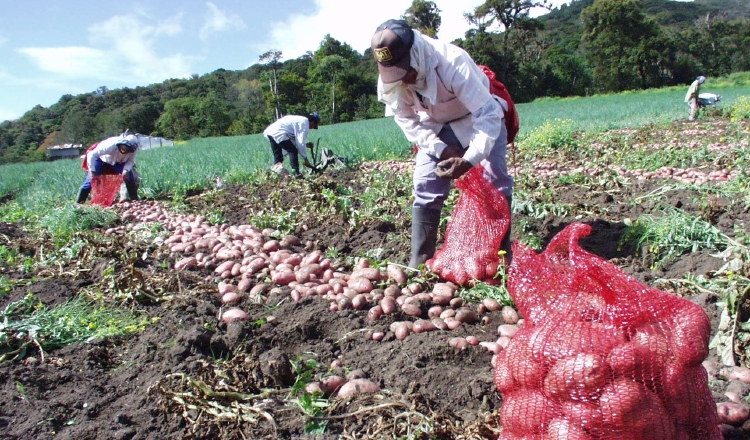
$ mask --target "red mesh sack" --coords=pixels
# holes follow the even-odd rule
[[[498,80],[497,81],[496,75],[489,67],[482,65],[477,66],[483,71],[490,81],[490,92],[494,95],[499,97],[506,101],[508,105],[508,110],[505,115],[507,135],[507,143],[511,143],[514,142],[515,137],[519,130],[520,126],[520,120],[513,100],[504,84]]]
[[[88,159],[88,154],[97,147],[99,142],[95,142],[97,143],[92,144],[86,151],[83,156],[81,168],[88,172],[88,164],[87,157]]]
[[[577,241],[591,232],[591,226],[577,223],[570,225],[554,237],[546,250],[540,254],[517,243],[509,270],[508,289],[525,321],[523,326],[497,359],[494,380],[503,397],[500,419],[503,429],[500,440],[527,439],[635,440],[722,440],[715,403],[709,389],[707,373],[701,364],[708,354],[710,322],[701,307],[689,301],[641,284],[607,261],[581,249]]]
[[[92,192],[91,204],[105,207],[109,207],[113,204],[116,197],[123,182],[123,177],[119,174],[104,174],[97,176],[92,176],[91,180]]]
[[[454,184],[461,191],[447,226],[444,244],[434,257],[426,262],[426,266],[446,280],[452,281],[460,285],[465,285],[472,280],[481,280],[492,282],[498,266],[500,257],[498,253],[503,238],[510,224],[510,211],[506,197],[483,176],[483,168],[474,167]]]

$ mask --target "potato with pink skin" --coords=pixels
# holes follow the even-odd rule
[[[408,279],[404,270],[400,267],[394,264],[388,264],[386,269],[386,273],[389,279],[393,280],[397,284],[402,285],[406,284]]]
[[[612,377],[612,371],[603,356],[589,353],[581,353],[577,355],[561,359],[552,365],[543,382],[543,390],[545,395],[564,400],[594,400]]]
[[[484,298],[482,301],[482,305],[490,312],[494,312],[502,309],[502,307],[495,299],[491,298]]]
[[[719,422],[735,426],[739,426],[741,425],[750,418],[750,407],[732,402],[722,402],[716,404]]]
[[[383,313],[387,315],[394,313],[396,309],[396,301],[390,296],[386,296],[381,299],[380,304]]]
[[[584,430],[570,422],[569,420],[562,418],[558,418],[552,420],[549,424],[546,432],[542,439],[545,440],[594,440]]]
[[[218,283],[218,289],[219,293],[223,295],[229,292],[235,292],[237,291],[237,287],[231,284],[222,281]]]
[[[299,267],[296,272],[296,278],[297,282],[302,283],[306,282],[310,280],[312,275],[316,275],[323,272],[322,271],[319,264],[314,263],[306,264]]]
[[[366,267],[368,268],[364,268],[356,269],[351,275],[352,278],[361,277],[368,279],[372,282],[376,282],[380,281],[381,276],[380,271],[376,268],[372,268]]]
[[[359,293],[368,293],[373,290],[373,286],[372,281],[364,277],[359,276],[357,277],[352,277],[348,282],[348,287],[355,290]]]
[[[287,285],[292,282],[296,280],[296,274],[293,272],[284,272],[274,271],[271,275],[272,281],[276,284],[283,285]]]
[[[183,270],[188,270],[197,266],[198,260],[194,257],[186,257],[175,263],[174,268],[174,269],[178,271]]]
[[[228,323],[234,320],[248,320],[249,316],[242,310],[238,308],[234,308],[226,311],[222,314],[221,318],[223,321]]]
[[[340,388],[336,396],[339,399],[346,399],[364,394],[380,393],[380,387],[372,381],[362,378],[358,379],[354,379],[347,382]]]
[[[414,333],[418,333],[429,332],[437,330],[437,327],[430,321],[422,319],[414,321],[413,330]]]
[[[421,316],[422,312],[419,306],[414,304],[410,304],[404,303],[401,307],[402,312],[407,315],[410,316],[417,317]]]
[[[470,346],[469,342],[465,338],[461,337],[454,337],[449,340],[449,345],[453,348],[457,350],[462,350]]]
[[[410,327],[404,322],[400,322],[391,328],[398,340],[404,340],[411,332]]]
[[[540,392],[533,389],[522,388],[518,390],[504,393],[504,400],[501,408],[500,419],[503,428],[515,434],[536,432],[540,427],[547,426],[560,411],[560,407],[551,400],[547,398]]]
[[[346,383],[346,379],[340,376],[336,375],[332,375],[321,379],[320,384],[320,389],[325,393],[333,393]]]

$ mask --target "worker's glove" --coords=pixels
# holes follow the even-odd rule
[[[438,163],[436,171],[437,176],[442,179],[458,179],[471,169],[473,166],[470,162],[460,157],[452,157]]]
[[[459,158],[463,156],[464,150],[456,146],[450,145],[445,148],[440,156],[440,160],[445,160],[451,158]]]
[[[309,149],[313,149],[315,145],[311,142],[307,142],[306,145],[307,148]]]

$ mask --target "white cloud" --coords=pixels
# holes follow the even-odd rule
[[[161,81],[165,78],[179,78],[189,76],[194,57],[178,53],[168,56],[160,56],[155,49],[157,37],[174,36],[182,32],[179,16],[169,19],[163,19],[155,24],[144,23],[135,15],[120,15],[88,27],[90,47],[27,47],[16,50],[28,57],[41,70],[73,79],[95,79],[105,82],[117,81],[127,84],[138,84]]]
[[[268,38],[253,44],[251,48],[260,53],[273,49],[281,50],[286,60],[296,58],[310,51],[315,51],[326,34],[339,41],[347,43],[355,50],[362,53],[369,47],[370,39],[377,26],[388,19],[400,18],[411,5],[413,0],[377,0],[377,7],[371,7],[363,12],[361,2],[349,0],[314,0],[318,10],[310,15],[290,14],[285,21],[271,23],[271,32]],[[464,37],[466,31],[471,27],[462,15],[485,2],[481,0],[434,0],[440,12],[441,24],[437,37],[442,40],[449,41]],[[552,0],[554,4],[564,3],[559,0]]]
[[[218,33],[235,29],[242,29],[246,27],[246,25],[238,15],[226,12],[221,10],[214,4],[208,1],[206,4],[209,10],[206,20],[199,33],[199,37],[202,41],[206,41],[212,34]]]
[[[100,77],[102,73],[110,70],[112,62],[104,51],[83,47],[42,48],[32,47],[18,49],[17,51],[25,55],[42,70],[71,78],[93,78]]]

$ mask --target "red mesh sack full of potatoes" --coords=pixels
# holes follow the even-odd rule
[[[503,238],[510,224],[510,211],[506,197],[485,178],[481,167],[474,167],[454,184],[460,193],[452,213],[451,219],[447,224],[444,244],[434,257],[426,262],[427,267],[444,279],[464,286],[473,280],[492,282],[497,271],[500,257],[498,253]]]
[[[113,204],[116,197],[123,182],[123,177],[119,174],[105,174],[107,173],[96,176],[92,176],[91,181],[92,190],[90,203],[93,205],[98,205],[104,207],[109,207]]]
[[[514,258],[509,270],[508,289],[525,321],[506,349],[498,355],[494,376],[496,386],[503,396],[500,418],[503,429],[500,440],[532,439],[601,440],[721,440],[716,405],[709,389],[707,373],[702,364],[708,353],[710,322],[702,307],[689,301],[641,284],[604,259],[586,252],[578,244],[579,239],[589,234],[592,227],[575,222],[554,237],[546,250],[539,254],[519,244],[514,244]]]

